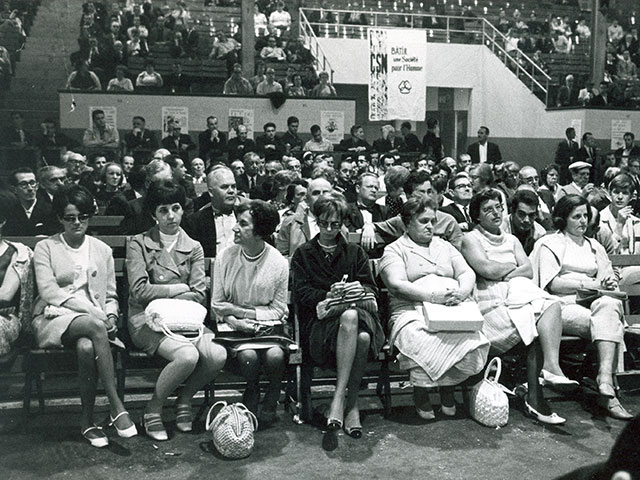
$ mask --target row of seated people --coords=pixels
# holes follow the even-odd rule
[[[242,398],[249,408],[257,411],[260,397],[257,381],[262,366],[270,382],[259,414],[266,423],[274,419],[286,354],[279,344],[252,344],[261,323],[285,321],[290,258],[294,300],[297,304],[305,362],[338,368],[336,388],[326,420],[328,429],[342,428],[355,439],[363,435],[357,396],[366,360],[376,356],[385,340],[377,309],[355,307],[319,320],[315,306],[326,298],[340,298],[346,287],[378,293],[365,249],[347,242],[342,235],[351,207],[322,174],[309,181],[305,203],[299,210],[312,234],[291,248],[296,214],[283,220],[275,247],[268,245],[281,219],[275,206],[260,200],[247,200],[236,195],[235,177],[227,166],[215,165],[207,176],[212,204],[194,214],[197,224],[194,230],[183,217],[186,200],[183,188],[172,180],[170,166],[154,160],[153,175],[142,200],[155,225],[133,237],[126,254],[129,297],[128,329],[136,346],[169,361],[158,378],[152,399],[145,408],[142,427],[156,442],[168,439],[161,417],[164,402],[178,385],[185,383],[175,404],[178,431],[192,430],[191,398],[202,386],[213,380],[226,362],[234,364],[249,382]],[[521,342],[529,345],[539,336],[545,363],[539,373],[544,382],[569,391],[578,385],[563,374],[558,359],[562,331],[593,339],[598,347],[599,370],[597,380],[601,403],[614,418],[632,418],[618,401],[614,388],[615,365],[623,343],[622,302],[606,295],[586,307],[575,304],[575,291],[585,288],[617,289],[618,279],[600,242],[586,236],[593,213],[587,199],[579,195],[566,195],[557,202],[553,214],[556,231],[537,240],[529,258],[518,238],[504,231],[503,195],[497,190],[485,187],[472,196],[468,211],[475,228],[450,244],[438,226],[448,215],[440,211],[429,173],[417,170],[408,176],[404,189],[409,196],[396,219],[404,231],[386,246],[378,267],[390,295],[389,341],[398,349],[400,365],[410,373],[417,415],[426,420],[435,419],[427,388],[440,387],[443,414],[450,416],[457,412],[452,388],[483,369],[489,354],[501,354]],[[39,347],[76,347],[81,370],[96,371],[109,398],[112,423],[121,438],[138,433],[116,392],[107,334],[115,329],[118,309],[112,253],[99,240],[86,236],[87,225],[96,208],[91,194],[81,186],[69,185],[53,195],[53,211],[64,231],[38,243],[33,256],[38,292],[32,326]],[[154,299],[168,297],[205,303],[204,260],[208,245],[215,257],[210,306],[214,318],[245,334],[248,344],[225,350],[208,331],[194,344],[179,343],[149,328],[143,309]],[[415,303],[428,302],[452,307],[464,302],[477,302],[485,320],[482,331],[457,334],[427,331]],[[6,267],[2,284],[13,309],[20,279],[18,265],[31,260],[23,245],[1,242]],[[107,446],[107,434],[92,424],[93,398],[82,396],[81,434],[95,447]],[[565,423],[541,398],[525,398],[525,411],[546,424]],[[84,391],[91,391],[96,375],[81,376]],[[471,175],[457,174],[468,182],[461,189],[471,191]],[[6,324],[16,323],[15,310],[3,318]],[[288,235],[288,252],[279,247]],[[203,223],[215,225],[205,234]],[[622,177],[617,187],[629,188]],[[514,215],[521,216],[519,203]]]

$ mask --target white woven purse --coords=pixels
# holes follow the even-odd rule
[[[224,401],[219,401],[210,407],[207,415],[205,427],[206,431],[211,431],[215,448],[225,457],[235,459],[239,459],[247,457],[251,454],[254,446],[254,432],[258,427],[258,421],[254,414],[242,403],[237,403],[229,405]],[[213,412],[218,405],[222,405],[222,409],[218,413],[212,421],[211,416]]]
[[[470,394],[470,414],[475,420],[484,425],[490,427],[500,427],[504,426],[508,423],[509,413],[509,405],[507,396],[502,385],[498,383],[502,367],[500,358],[494,357],[489,363],[485,371],[484,379],[473,387]],[[496,370],[495,376],[492,380],[489,377],[491,370],[495,366]]]
[[[152,330],[162,333],[175,340],[186,342],[195,342],[202,336],[204,329],[204,320],[208,311],[203,306],[196,302],[188,300],[176,299],[156,299],[149,303],[145,310],[145,316],[147,324]],[[181,333],[189,333],[196,335],[187,337]]]

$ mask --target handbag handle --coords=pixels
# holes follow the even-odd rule
[[[195,343],[202,337],[204,330],[204,326],[202,325],[198,327],[198,332],[197,336],[193,337],[187,337],[181,334],[177,334],[169,329],[163,324],[161,325],[162,331],[167,337],[180,342],[189,343]]]
[[[489,377],[492,368],[494,365],[496,369],[496,373],[494,377],[493,381],[498,382],[501,374],[502,365],[500,357],[494,357],[489,363],[485,369],[484,378],[485,380],[490,381],[488,377]]]
[[[240,437],[241,431],[241,423],[240,419],[239,412],[240,411],[244,412],[247,417],[251,422],[255,431],[258,427],[258,422],[256,417],[244,404],[240,403],[235,403],[230,406],[231,411],[233,412],[234,418],[234,422],[233,426],[236,436]]]
[[[213,427],[213,420],[210,418],[212,413],[218,405],[222,405],[222,409],[223,408],[227,406],[227,402],[225,401],[218,401],[210,407],[209,411],[208,411],[205,423],[205,430],[208,431],[212,429]]]

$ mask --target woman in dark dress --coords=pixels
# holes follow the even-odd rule
[[[354,438],[361,438],[362,432],[358,404],[358,393],[367,359],[381,350],[384,340],[383,330],[376,315],[355,306],[350,307],[339,316],[317,319],[316,305],[327,298],[339,298],[345,286],[343,276],[347,276],[346,282],[357,282],[368,292],[377,293],[367,254],[359,245],[347,243],[341,234],[341,228],[348,211],[343,195],[334,193],[321,196],[313,205],[313,211],[320,233],[296,250],[292,260],[293,292],[299,315],[303,351],[309,355],[304,361],[318,365],[337,369],[336,389],[327,416],[327,426],[329,430],[337,430],[343,426],[346,433]]]
[[[123,182],[124,178],[123,174],[123,170],[120,164],[111,161],[110,163],[106,164],[100,175],[101,184],[96,193],[95,198],[99,207],[107,207],[113,198],[122,191]]]

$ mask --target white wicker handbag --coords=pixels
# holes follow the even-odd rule
[[[233,459],[239,459],[247,457],[251,454],[254,444],[254,432],[258,427],[258,421],[254,414],[242,403],[237,403],[229,405],[224,401],[219,401],[210,407],[207,415],[205,427],[207,431],[211,431],[215,448],[225,457]],[[218,405],[222,405],[222,409],[218,413],[212,421],[211,416],[213,412]]]
[[[187,300],[177,299],[157,299],[150,302],[145,310],[145,314],[147,325],[156,332],[163,333],[170,338],[180,341],[187,342],[195,342],[202,337],[204,329],[204,322],[207,312],[206,308],[196,302]],[[186,338],[185,333],[192,334]]]
[[[509,406],[508,399],[501,384],[498,384],[502,366],[500,358],[494,357],[489,363],[485,371],[484,379],[473,387],[470,394],[470,414],[475,420],[484,425],[490,427],[500,427],[504,426],[508,423],[509,413]],[[489,376],[493,366],[497,369],[494,378],[490,380]]]

